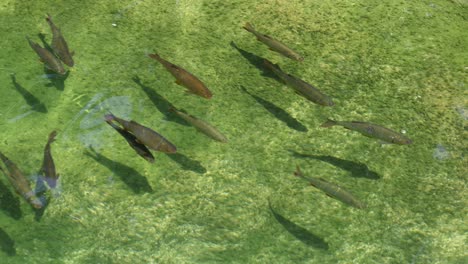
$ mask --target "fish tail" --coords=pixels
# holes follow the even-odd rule
[[[243,27],[244,29],[252,33],[256,32],[255,31],[252,25],[248,22],[246,22],[246,23]]]
[[[149,54],[147,55],[151,58],[159,61],[161,58],[157,53],[153,53],[155,54]]]
[[[328,120],[322,124],[321,127],[323,127],[327,128],[332,126],[337,125],[337,122],[330,119],[326,119]]]
[[[52,131],[49,135],[48,142],[51,143],[56,140],[55,139],[55,138],[57,134],[56,130]]]

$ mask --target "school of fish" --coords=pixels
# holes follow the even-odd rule
[[[151,151],[163,152],[169,155],[177,153],[177,146],[168,139],[151,128],[132,120],[126,120],[109,113],[103,116],[103,123],[106,123],[118,133],[139,156],[151,163],[155,163],[155,158]],[[51,16],[47,15],[46,20],[52,32],[52,41],[50,46],[45,43],[44,47],[26,37],[29,44],[33,50],[39,57],[46,70],[62,75],[68,73],[64,66],[72,67],[76,64],[73,59],[74,53],[70,51],[61,30],[52,22]],[[301,79],[285,72],[276,64],[266,59],[253,55],[263,61],[262,67],[271,73],[296,93],[307,100],[320,106],[333,107],[335,104],[330,96],[316,87]],[[47,200],[41,199],[32,188],[28,176],[23,173],[16,164],[7,157],[4,153],[0,152],[0,157],[5,169],[0,166],[0,170],[6,177],[15,191],[35,210],[43,209],[46,205]],[[412,144],[412,140],[402,134],[380,125],[359,121],[336,121],[328,119],[320,127],[327,128],[335,126],[341,126],[349,130],[358,132],[367,137],[374,138],[387,143],[402,145]],[[156,53],[147,55],[156,61],[174,77],[177,84],[186,88],[186,92],[209,100],[214,96],[211,90],[196,76],[183,68],[168,61]],[[368,207],[350,191],[321,177],[305,177],[298,165],[294,175],[305,180],[310,184],[330,197],[357,209],[364,209]],[[228,138],[213,125],[182,110],[176,108],[172,105],[165,110],[183,120],[202,134],[218,142],[228,143]],[[44,150],[43,161],[37,180],[45,182],[50,190],[57,188],[60,177],[56,170],[51,147],[58,133],[54,130],[49,135]],[[298,62],[304,62],[304,57],[282,42],[268,35],[256,31],[250,23],[246,23],[243,28],[254,35],[256,39],[266,45],[271,50],[285,57]],[[231,44],[243,54],[251,54]]]

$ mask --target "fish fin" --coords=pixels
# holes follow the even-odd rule
[[[179,80],[175,80],[175,83],[179,85],[182,85],[180,81]]]
[[[379,143],[381,146],[386,145],[392,144],[392,143],[381,140],[380,139]]]
[[[337,122],[330,119],[326,119],[328,120],[322,124],[321,127],[323,127],[327,128],[332,126],[337,125]]]

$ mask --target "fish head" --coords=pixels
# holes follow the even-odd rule
[[[212,94],[210,90],[206,89],[202,89],[199,91],[199,95],[205,98],[210,99],[212,98]]]

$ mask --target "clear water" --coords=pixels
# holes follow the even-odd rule
[[[6,178],[0,175],[0,263],[467,263],[466,211],[467,81],[467,1],[297,1],[293,0],[241,1],[129,1],[35,1],[1,0],[0,7],[0,150],[12,160],[33,180],[42,163],[43,149],[50,131],[58,129],[58,136],[52,150],[60,177],[61,190],[50,195],[50,202],[43,214],[38,214],[14,192]],[[116,132],[102,120],[108,110],[123,118],[132,119],[161,133],[178,147],[179,155],[155,153],[156,161],[153,165],[138,156]],[[44,18],[50,12],[75,54],[75,64],[65,82],[44,73],[43,67],[25,39],[26,34],[39,43],[38,33],[43,33],[49,42],[52,34]],[[260,70],[254,55],[264,57],[280,65],[285,71],[314,84],[334,99],[336,106],[325,108],[312,104]],[[327,119],[370,121],[405,133],[415,142],[409,146],[381,145],[378,141],[338,127],[326,129],[319,126]],[[163,67],[145,55],[154,52],[190,71],[204,81],[214,94],[211,100],[186,94]],[[354,209],[331,198],[292,175],[297,164],[307,176],[324,178],[349,190],[369,206],[364,210]],[[258,30],[282,40],[305,56],[304,63],[295,62],[270,51],[241,27],[249,20]],[[222,144],[211,140],[169,113],[169,103],[213,124],[228,137],[230,143]],[[12,82],[11,74],[15,74],[17,86]],[[235,50],[231,42],[244,51]]]

